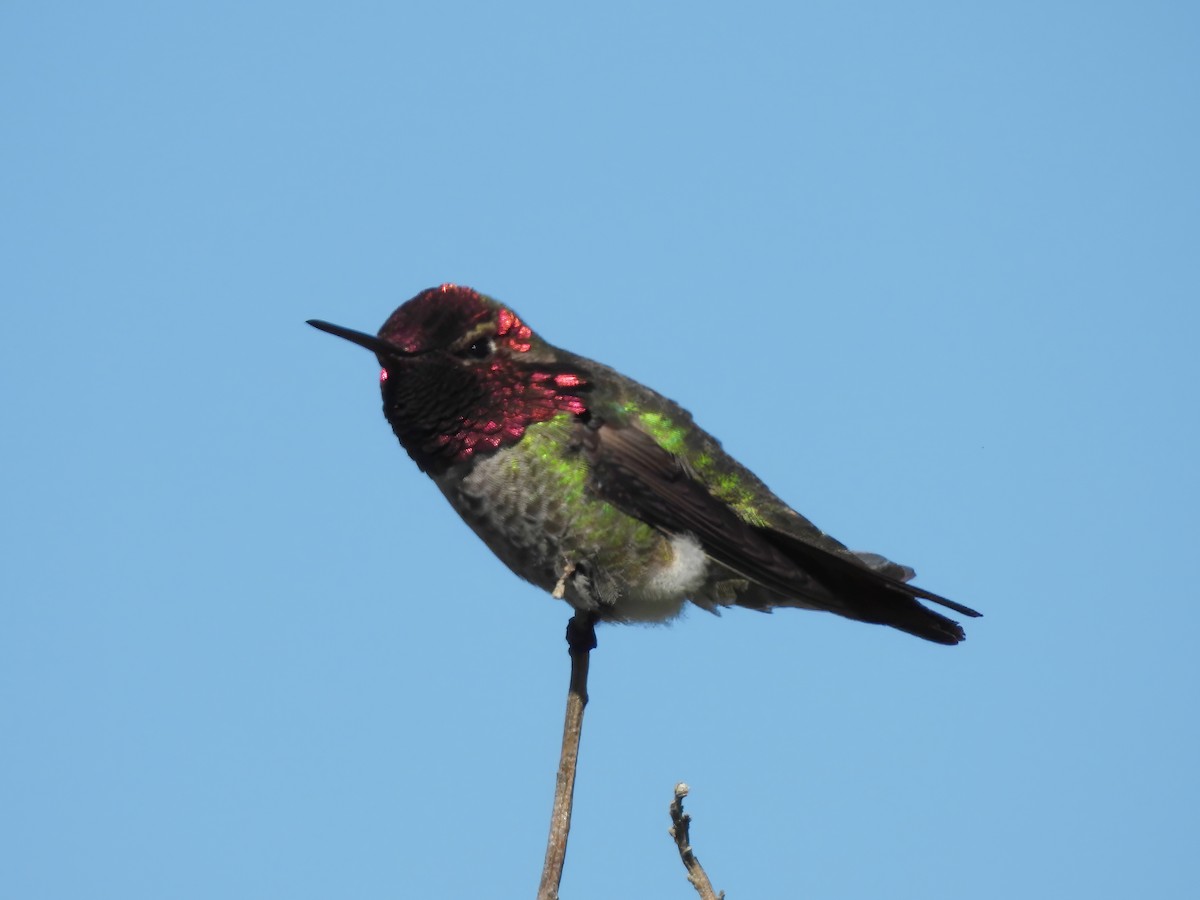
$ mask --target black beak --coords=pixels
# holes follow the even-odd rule
[[[402,350],[376,336],[346,328],[319,320],[307,320],[307,324],[320,330],[342,338],[370,350],[380,357],[407,357],[413,355]]]

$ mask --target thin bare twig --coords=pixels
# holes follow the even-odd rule
[[[703,900],[724,900],[725,896],[724,891],[716,892],[703,868],[696,857],[690,845],[690,825],[691,817],[683,812],[682,800],[689,792],[688,784],[681,782],[675,786],[674,799],[670,806],[670,814],[674,825],[668,831],[674,839],[682,861],[688,873],[688,879]]]
[[[587,683],[590,651],[596,647],[595,616],[589,613],[576,613],[567,626],[567,639],[571,661],[571,672],[564,725],[563,739],[544,867],[537,896],[538,900],[557,900],[565,858],[572,811],[573,794],[584,708],[588,702]]]

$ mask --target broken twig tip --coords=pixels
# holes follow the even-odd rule
[[[690,843],[690,831],[691,817],[683,811],[682,799],[688,795],[689,787],[685,782],[678,782],[674,790],[674,799],[669,808],[672,825],[668,832],[674,841],[687,874],[688,879],[703,900],[723,900],[724,893],[713,890],[711,882],[696,856]]]

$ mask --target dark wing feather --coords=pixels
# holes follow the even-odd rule
[[[591,463],[593,488],[597,494],[625,511],[669,533],[691,532],[713,560],[787,599],[792,599],[854,619],[888,625],[942,644],[956,644],[965,637],[959,624],[919,604],[917,596],[969,616],[979,616],[975,611],[890,576],[891,569],[875,570],[846,550],[832,551],[777,529],[749,524],[690,474],[684,461],[660,447],[652,436],[633,426],[593,422],[586,443]]]
[[[740,518],[729,506],[714,498],[705,486],[691,477],[683,461],[660,447],[651,436],[634,427],[621,427],[605,424],[591,431],[592,439],[588,446],[593,490],[604,499],[641,520],[670,533],[689,532],[696,536],[708,555],[739,574],[779,592],[807,600],[824,609],[835,602],[829,591],[791,561],[784,551],[763,539],[758,530]]]

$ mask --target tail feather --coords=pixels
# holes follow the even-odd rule
[[[773,529],[761,529],[763,535],[807,572],[824,585],[839,599],[840,605],[832,610],[853,619],[890,626],[930,641],[948,645],[956,644],[965,639],[965,632],[957,622],[922,605],[917,597],[940,605],[969,617],[980,617],[980,612],[907,583],[915,574],[912,569],[891,562],[876,554],[855,554],[849,559]]]
[[[895,563],[879,554],[859,551],[851,551],[860,561],[873,571],[902,582],[908,582],[916,575],[915,570],[910,567]]]

